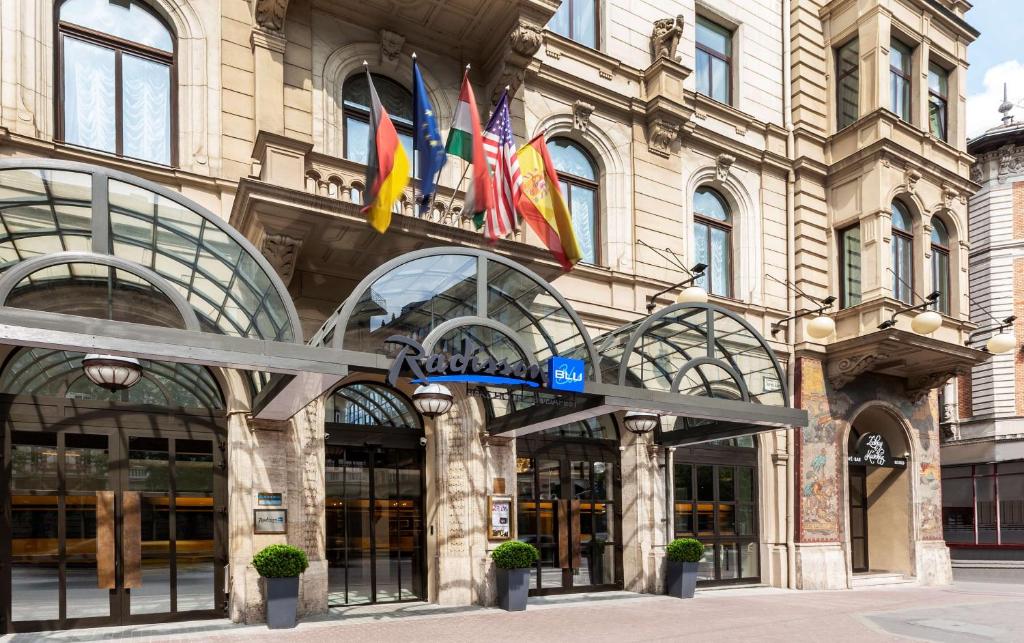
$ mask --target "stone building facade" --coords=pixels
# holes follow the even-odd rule
[[[136,177],[184,198],[182,207],[210,213],[262,255],[251,264],[272,267],[268,289],[287,289],[283,309],[293,306],[292,345],[276,348],[286,337],[254,331],[267,322],[257,313],[231,345],[153,343],[131,349],[115,343],[141,334],[112,324],[93,338],[8,333],[3,339],[10,364],[29,346],[75,354],[101,352],[206,366],[223,398],[215,414],[221,452],[224,518],[217,518],[213,610],[247,622],[262,618],[262,593],[251,555],[267,544],[286,541],[307,550],[311,562],[300,585],[305,614],[356,600],[418,599],[453,605],[493,603],[495,588],[487,526],[490,496],[510,495],[519,505],[518,536],[544,545],[533,587],[540,592],[608,586],[646,593],[663,591],[664,547],[673,536],[696,535],[708,544],[701,580],[831,589],[853,587],[863,571],[939,584],[950,581],[949,555],[942,539],[937,388],[987,357],[969,347],[967,199],[974,190],[964,132],[966,49],[978,33],[963,20],[968,5],[960,0],[680,2],[643,6],[625,1],[420,2],[297,0],[132,0],[125,8],[148,27],[134,34],[88,17],[107,11],[101,0],[0,2],[0,157],[14,166],[42,159],[84,163]],[[710,320],[769,352],[735,392],[715,392],[704,375],[708,409],[727,414],[732,403],[779,396],[778,406],[806,409],[808,426],[763,419],[708,438],[674,440],[666,418],[656,435],[622,431],[622,410],[513,439],[491,431],[501,413],[473,387],[455,386],[452,412],[431,421],[396,411],[416,440],[396,446],[347,409],[356,393],[400,407],[416,388],[407,378],[387,387],[381,361],[345,362],[330,322],[361,296],[400,322],[423,304],[369,280],[388,262],[447,247],[480,250],[476,266],[515,261],[565,316],[559,330],[612,347],[618,332],[667,312],[693,264],[704,263]],[[489,247],[461,212],[463,165],[450,158],[429,211],[419,215],[410,186],[384,236],[371,230],[360,212],[365,187],[363,61],[397,122],[412,84],[411,54],[415,52],[442,130],[451,122],[465,65],[484,115],[508,85],[515,137],[522,143],[543,131],[552,146],[588,260],[564,274],[528,227]],[[420,475],[423,490],[391,520],[370,496],[348,496],[346,476],[379,468],[398,480]],[[591,524],[573,556],[554,545],[560,513],[582,511],[551,485],[574,488],[586,479]],[[881,435],[903,466],[848,466],[860,436]],[[20,535],[6,539],[4,628],[38,628],[8,591]],[[87,73],[155,106],[147,119],[85,90]],[[265,491],[288,509],[286,535],[253,533]],[[926,336],[911,330],[912,308],[937,290],[941,324]],[[92,57],[95,69],[74,68],[66,53],[81,42],[110,51],[116,67]],[[190,295],[195,281],[178,282],[206,329],[233,315]],[[806,333],[806,312],[820,309],[835,319],[836,333],[817,340]],[[359,542],[345,521],[354,498],[372,507]],[[32,406],[10,413],[5,449],[40,446],[16,442]],[[61,579],[61,609],[44,626],[75,627],[74,603]],[[87,101],[115,110],[109,140],[98,136]],[[123,66],[138,59],[165,66],[142,88]],[[133,618],[120,583],[109,590],[120,611],[90,617]],[[140,130],[167,133],[130,155]],[[2,393],[46,397],[14,380]],[[92,252],[119,255],[116,216],[110,214],[114,244]],[[266,342],[266,357],[247,352],[246,336]],[[392,446],[416,461],[383,460]],[[457,273],[457,264],[436,259],[435,271]],[[7,263],[53,251],[18,252]],[[707,339],[711,356],[731,351]],[[3,306],[13,329],[25,321]],[[178,411],[150,412],[188,423]]]

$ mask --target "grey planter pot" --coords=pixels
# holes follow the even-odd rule
[[[266,617],[268,628],[273,629],[285,629],[294,628],[296,623],[299,587],[299,577],[286,577],[282,578],[263,578],[265,590],[266,608]]]
[[[497,570],[497,589],[499,606],[506,611],[525,611],[529,588],[530,568],[512,569],[502,569]]]
[[[694,562],[681,562],[667,561],[666,586],[666,593],[670,596],[681,598],[693,598],[697,579],[698,563]]]

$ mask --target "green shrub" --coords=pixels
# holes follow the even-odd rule
[[[252,563],[261,577],[274,578],[297,577],[309,567],[306,552],[294,546],[282,544],[274,544],[266,547],[253,557]]]
[[[533,545],[519,541],[513,540],[502,543],[491,552],[492,560],[499,569],[519,569],[532,567],[539,559],[540,555],[538,549]]]
[[[705,551],[704,545],[698,540],[691,538],[678,538],[669,543],[666,549],[667,556],[670,561],[677,562],[698,562],[703,558]]]

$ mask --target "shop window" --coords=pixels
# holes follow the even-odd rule
[[[554,138],[548,141],[548,150],[558,174],[560,186],[570,211],[573,225],[582,254],[582,261],[591,264],[598,264],[599,228],[597,219],[599,208],[599,187],[597,166],[588,152],[581,146],[573,141],[563,138]]]
[[[731,72],[733,52],[733,35],[730,30],[698,15],[696,19],[696,83],[697,92],[722,103],[732,104],[732,76]]]
[[[837,130],[841,130],[855,122],[859,116],[859,48],[857,39],[853,39],[836,49],[835,57],[836,61],[837,95]]]
[[[344,156],[348,160],[365,164],[369,157],[368,138],[371,104],[369,86],[365,72],[360,72],[347,79],[342,88]],[[411,93],[403,86],[387,77],[373,74],[373,83],[381,102],[389,115],[409,159],[414,165],[416,161],[413,152],[413,102]]]
[[[892,268],[893,280],[892,285],[894,297],[905,304],[913,304],[913,225],[911,216],[905,205],[898,201],[893,201],[891,210],[892,230]]]
[[[943,467],[942,474],[943,527],[946,542],[952,545],[1024,545],[1024,462],[1016,461],[992,464]]]
[[[732,269],[732,217],[728,203],[718,191],[706,186],[697,189],[694,195],[694,261],[708,265],[703,277],[696,282],[710,293],[725,297],[731,296]]]
[[[548,30],[573,40],[585,46],[596,49],[598,45],[598,34],[599,28],[597,0],[563,0],[558,9],[547,25]]]
[[[844,308],[859,305],[861,301],[861,235],[859,223],[851,227],[847,228],[839,233],[839,251],[840,263],[839,268],[841,306]]]
[[[930,63],[928,73],[929,117],[929,127],[931,135],[946,142],[948,134],[948,72],[934,63]]]
[[[912,84],[911,67],[912,49],[900,41],[893,39],[890,46],[890,74],[891,108],[903,121],[911,122],[911,98]]]
[[[931,256],[932,285],[934,290],[939,292],[940,296],[934,305],[935,310],[945,314],[950,314],[951,287],[949,237],[948,231],[944,223],[934,216],[931,220],[932,229],[931,236]]]
[[[57,29],[58,138],[69,144],[164,165],[174,164],[174,110],[175,47],[173,34],[160,18],[142,3],[128,0],[113,2],[106,0],[67,0],[58,6]]]

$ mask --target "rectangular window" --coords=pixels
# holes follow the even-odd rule
[[[897,40],[892,40],[890,47],[890,74],[891,96],[891,110],[903,120],[909,123],[912,121],[911,114],[911,49]]]
[[[558,9],[547,25],[548,30],[571,39],[585,46],[592,48],[597,48],[598,39],[597,28],[597,0],[563,0]]]
[[[837,104],[837,130],[841,130],[855,122],[859,116],[859,48],[857,39],[853,39],[836,50]]]
[[[732,35],[731,31],[698,15],[696,22],[696,66],[697,92],[725,104],[731,104],[731,89]]]
[[[948,72],[932,62],[929,66],[928,80],[929,108],[929,126],[931,135],[946,142],[948,133]]]
[[[892,254],[893,288],[894,297],[905,304],[913,304],[913,293],[912,289],[913,277],[912,261],[913,257],[913,241],[912,237],[901,232],[894,230],[892,236]]]
[[[940,297],[936,302],[935,309],[939,312],[949,315],[950,309],[950,288],[949,253],[936,249],[933,245],[932,252],[932,272],[934,281],[933,288],[940,293]]]
[[[839,239],[841,302],[843,308],[855,306],[861,303],[861,243],[860,228],[859,224],[839,232]]]

